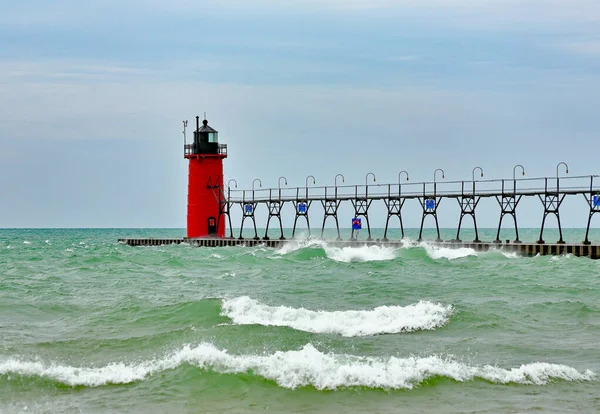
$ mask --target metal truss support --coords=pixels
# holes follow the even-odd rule
[[[339,225],[337,214],[341,201],[336,199],[326,199],[321,201],[324,208],[324,216],[322,225],[321,238],[323,237],[326,220],[328,217],[332,217],[335,219],[337,232],[337,240],[341,240]]]
[[[593,181],[594,177],[592,175],[590,183],[590,194],[584,194],[588,203],[590,210],[586,230],[585,239],[583,243],[587,245],[591,244],[589,240],[589,231],[592,218],[594,214],[600,212],[600,193],[594,192],[593,187]]]
[[[516,237],[513,243],[521,243],[519,238],[517,217],[516,216],[516,209],[523,195],[516,197],[516,187],[517,181],[515,177],[513,177],[513,193],[505,193],[505,180],[502,180],[502,191],[501,198],[498,196],[494,196],[500,206],[501,210],[497,234],[494,243],[501,243],[500,236],[502,222],[505,215],[511,215],[513,218],[515,229]]]
[[[296,212],[295,217],[292,234],[292,238],[294,238],[298,217],[305,217],[308,229],[309,238],[311,234],[309,218],[309,209],[312,202],[311,200],[295,200],[293,202]]]
[[[460,235],[461,227],[464,216],[468,215],[472,217],[473,219],[475,234],[475,238],[473,241],[475,244],[480,242],[478,235],[478,230],[476,221],[475,210],[480,200],[480,197],[472,196],[464,196],[457,198],[457,202],[458,202],[461,209],[461,213],[458,225],[457,233],[455,242],[461,242]]]
[[[424,223],[426,216],[431,215],[434,217],[436,226],[437,236],[436,242],[441,242],[442,240],[440,234],[437,212],[438,207],[443,197],[437,197],[434,195],[430,196],[424,196],[418,199],[423,209],[422,219],[420,228],[419,237],[417,241],[420,242],[422,241],[422,235]]]
[[[592,193],[587,200],[590,206],[590,210],[587,224],[586,229],[585,239],[583,244],[590,245],[591,243],[589,240],[589,233],[591,221],[594,214],[600,212],[600,203],[597,201],[600,200],[600,194],[594,194]]]
[[[543,216],[538,244],[544,244],[543,233],[546,219],[549,214],[554,214],[557,219],[559,234],[558,244],[564,244],[560,219],[559,208],[566,195],[566,194],[560,192],[560,184],[558,176],[558,168],[557,166],[556,188],[556,192],[548,192],[548,178],[545,178],[545,183],[544,198],[541,194],[537,194],[544,207],[544,212]]]
[[[502,195],[501,199],[497,195],[495,197],[501,208],[501,210],[499,222],[496,239],[495,238],[494,243],[501,243],[500,236],[502,222],[505,215],[509,215],[513,217],[514,224],[515,228],[516,237],[513,243],[522,243],[519,239],[518,226],[516,215],[516,208],[522,196],[517,197],[513,194],[508,195]]]
[[[559,208],[566,195],[558,193],[545,193],[543,199],[541,195],[537,195],[544,206],[544,212],[541,227],[539,239],[537,242],[539,244],[544,244],[545,242],[543,239],[543,233],[546,219],[549,214],[553,214],[556,216],[558,224],[559,236],[558,244],[563,244],[565,243],[563,239],[560,219]]]
[[[392,216],[396,216],[399,218],[401,234],[401,238],[404,239],[404,231],[402,218],[401,211],[403,206],[406,199],[402,199],[399,197],[388,197],[387,199],[383,199],[387,208],[387,217],[386,222],[383,239],[384,241],[388,241],[387,236],[389,221]]]
[[[243,212],[240,230],[240,234],[239,239],[242,240],[243,238],[242,234],[243,234],[244,221],[248,218],[252,220],[255,234],[254,239],[259,241],[256,224],[255,215],[255,211],[256,203],[252,202],[241,202],[242,212]]]
[[[372,241],[369,218],[368,215],[368,210],[373,200],[366,198],[356,198],[351,200],[352,204],[354,208],[354,217],[358,217],[360,216],[364,216],[367,224],[368,236],[367,241]]]
[[[219,215],[217,219],[217,229],[219,228],[221,220],[223,215],[226,215],[228,219],[229,226],[230,232],[230,237],[232,238],[234,237],[233,233],[233,229],[231,220],[230,211],[231,205],[234,204],[224,200],[220,202],[220,208]]]
[[[281,214],[281,210],[285,202],[286,201],[275,200],[271,200],[267,202],[267,206],[269,211],[269,214],[266,226],[264,240],[269,240],[268,233],[269,225],[272,218],[278,219],[279,223],[280,231],[280,235],[279,240],[285,240],[282,224]]]
[[[227,215],[228,219],[230,231],[230,237],[233,238],[233,233],[230,214],[230,208],[233,203],[231,203],[225,199],[224,194],[223,188],[217,185],[213,185],[212,186],[210,176],[207,183],[207,188],[212,188],[213,194],[215,198],[219,203],[219,213],[217,219],[217,229],[219,229],[222,218],[223,215]],[[216,188],[219,191],[215,191]]]

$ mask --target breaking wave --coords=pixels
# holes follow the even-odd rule
[[[424,301],[406,306],[382,306],[369,310],[325,311],[319,311],[281,306],[268,306],[246,296],[223,300],[222,315],[230,318],[236,325],[255,324],[270,326],[285,326],[308,332],[338,334],[346,337],[365,336],[406,332],[421,330],[432,330],[447,323],[453,310],[451,305],[436,304]]]
[[[498,384],[510,383],[536,385],[544,385],[556,380],[571,381],[591,381],[596,379],[596,374],[588,369],[582,372],[565,365],[545,363],[531,363],[508,369],[488,365],[480,366],[470,366],[447,357],[434,356],[401,358],[397,357],[381,358],[323,353],[310,344],[305,345],[302,349],[294,351],[276,352],[270,355],[235,355],[206,342],[195,346],[188,345],[162,358],[136,363],[115,362],[101,367],[77,367],[52,363],[34,362],[11,358],[0,360],[0,375],[9,377],[9,381],[15,376],[41,377],[53,380],[66,385],[94,387],[110,384],[126,384],[144,380],[153,375],[177,368],[185,364],[226,374],[249,373],[274,381],[281,387],[292,389],[300,387],[311,386],[319,390],[331,390],[348,387],[361,387],[391,389],[410,389],[431,378],[444,377],[461,382],[481,379]]]
[[[470,256],[478,256],[477,252],[473,249],[464,247],[458,248],[452,248],[439,246],[426,243],[422,243],[420,246],[425,249],[425,251],[430,258],[436,260],[446,258],[444,259],[453,260]]]
[[[332,246],[323,240],[317,239],[308,239],[308,240],[296,242],[289,242],[283,245],[276,253],[283,255],[305,249],[322,249],[325,253],[326,257],[332,260],[340,262],[360,262],[377,261],[394,260],[397,256],[397,248],[373,245],[371,246],[364,245],[360,246],[354,246],[336,247]]]

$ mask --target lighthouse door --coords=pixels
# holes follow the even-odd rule
[[[212,217],[212,216],[208,218],[208,235],[211,236],[216,236],[217,234],[217,228],[216,221],[215,217]]]

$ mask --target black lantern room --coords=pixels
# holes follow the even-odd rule
[[[203,120],[201,127],[199,123],[199,118],[197,115],[196,120],[196,129],[194,133],[194,141],[192,151],[193,154],[219,154],[218,131],[209,126],[207,119]]]

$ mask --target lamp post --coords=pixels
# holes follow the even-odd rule
[[[281,179],[284,179],[284,184],[287,185],[288,185],[287,179],[285,177],[281,176],[278,180],[278,193],[280,201],[281,199],[281,183],[280,185]]]
[[[559,169],[560,165],[564,165],[565,167],[565,173],[567,174],[569,173],[568,166],[565,162],[560,162],[557,164],[556,171],[557,189],[557,194],[559,191]]]
[[[406,181],[410,180],[409,179],[409,175],[407,171],[403,170],[399,172],[398,177],[398,186],[399,184],[398,192],[399,198],[401,195],[401,176],[403,172],[406,176]]]
[[[314,176],[310,175],[306,177],[305,183],[306,193],[306,198],[308,202],[308,184],[309,178],[312,178],[313,182],[313,185],[316,184],[316,180]]]
[[[474,167],[472,171],[473,192],[473,195],[475,195],[475,172],[477,169],[480,170],[480,177],[483,177],[484,175],[483,169],[481,167],[477,166],[478,167]]]
[[[254,198],[255,200],[254,193],[255,191],[254,186],[256,181],[260,182],[259,183],[259,187],[262,187],[262,183],[260,179],[256,178],[258,179],[254,179],[252,183],[253,202],[254,204]]]
[[[335,197],[337,200],[337,178],[340,177],[342,178],[342,183],[346,182],[345,181],[345,177],[341,174],[337,174],[334,179],[335,193]]]
[[[374,173],[370,172],[366,174],[365,179],[365,187],[366,185],[365,193],[365,197],[368,197],[368,178],[371,174],[373,177],[373,182],[376,182],[376,178]]]
[[[521,168],[523,177],[525,175],[525,171],[523,166],[519,164],[518,164],[513,167],[513,193],[516,193],[516,170],[519,166]]]
[[[228,202],[230,199],[231,183],[232,181],[235,182],[235,188],[239,187],[238,186],[237,181],[234,179],[230,179],[228,182]]]
[[[444,169],[439,168],[434,171],[434,195],[436,195],[436,174],[439,170],[442,174],[442,179],[445,179],[445,174],[443,170]]]

